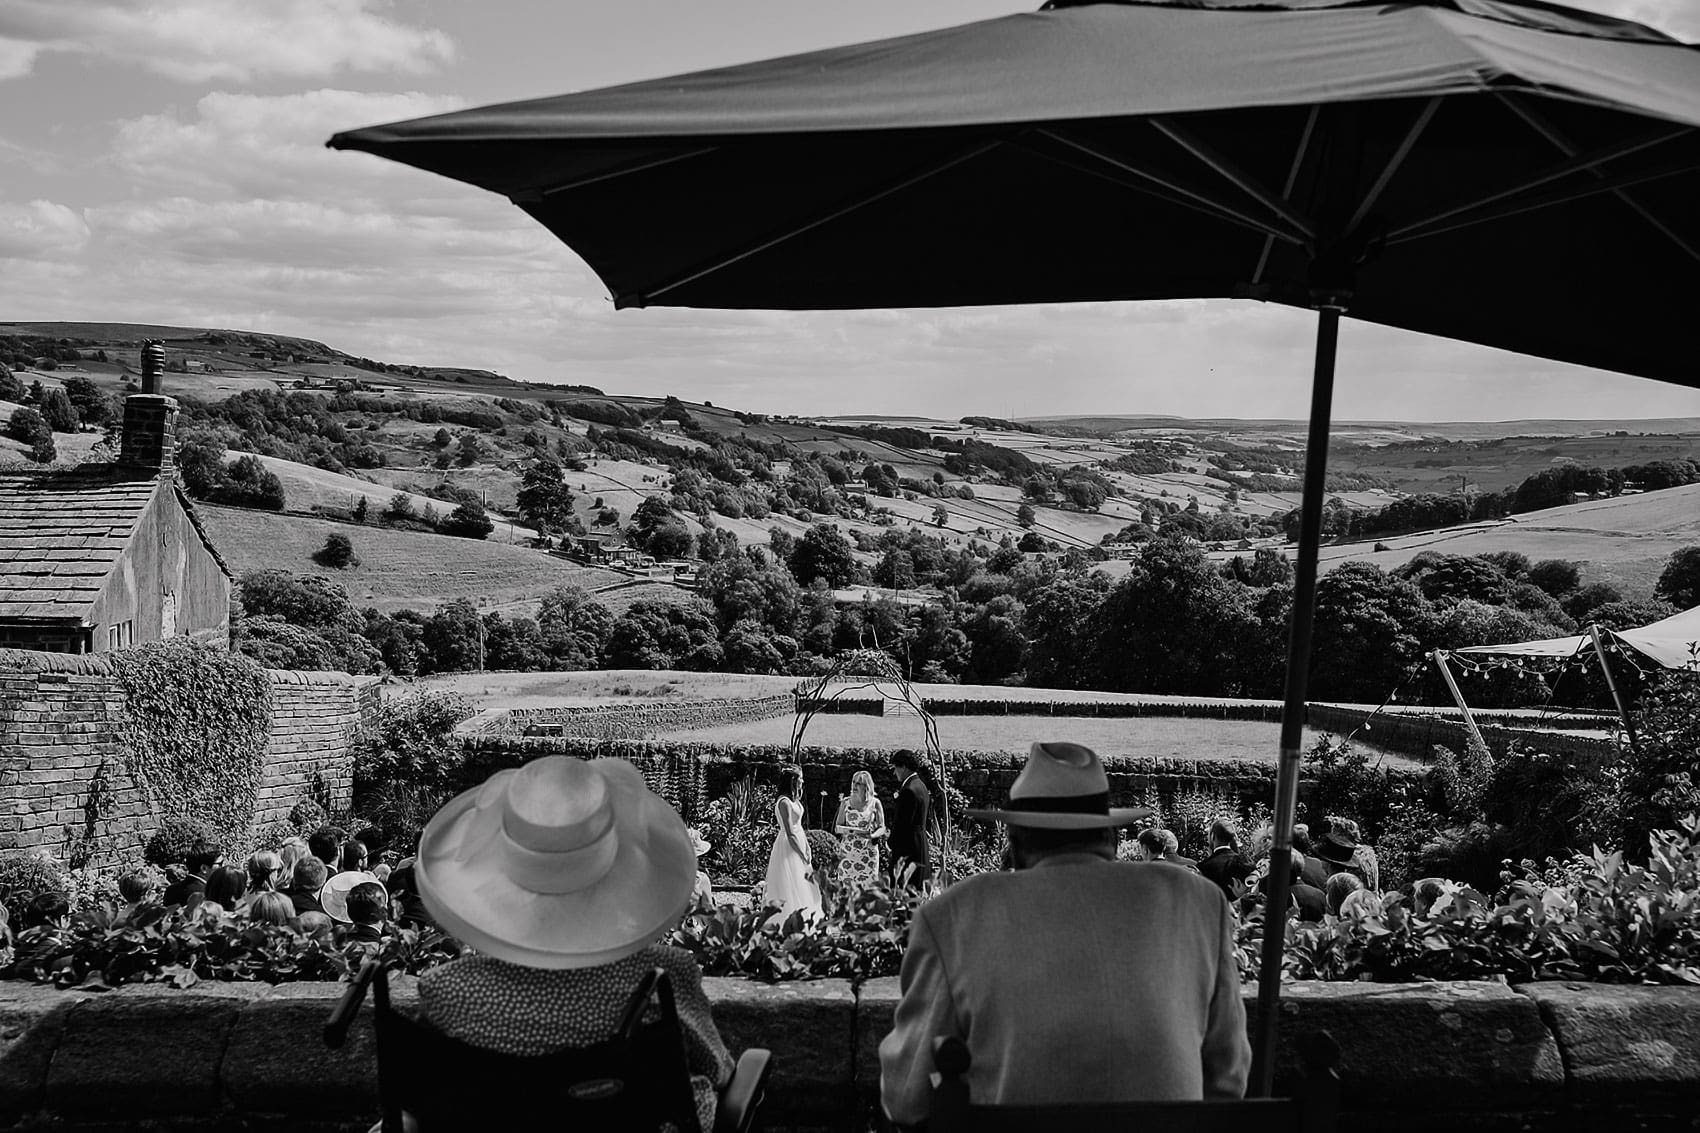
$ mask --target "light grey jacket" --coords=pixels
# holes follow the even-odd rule
[[[925,1120],[930,1096],[934,1037],[962,1037],[971,1052],[970,1097],[975,1104],[1043,1104],[1240,1097],[1244,1091],[1251,1058],[1233,943],[1233,916],[1220,889],[1196,873],[1156,863],[1112,862],[1088,854],[1049,858],[1030,869],[968,878],[919,908],[911,926],[894,1029],[880,1044],[882,1102],[892,1120],[909,1125]]]

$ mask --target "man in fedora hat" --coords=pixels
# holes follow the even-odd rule
[[[1016,871],[980,875],[960,882],[915,911],[901,973],[902,996],[892,1030],[880,1046],[882,1103],[893,1122],[914,1125],[928,1116],[935,1039],[960,1037],[970,1051],[969,1089],[973,1103],[1021,1105],[1240,1097],[1251,1060],[1233,940],[1234,919],[1220,890],[1196,872],[1115,861],[1117,830],[1151,813],[1149,808],[1111,808],[1106,774],[1093,750],[1073,743],[1035,743],[1003,810],[968,810],[967,815],[1007,825]]]

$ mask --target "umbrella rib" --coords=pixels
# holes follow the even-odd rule
[[[545,187],[521,191],[510,195],[510,200],[519,205],[539,202],[553,195],[687,160],[715,152],[720,146],[706,146],[678,153],[661,156],[651,160]]]
[[[943,159],[933,162],[887,186],[736,251],[725,254],[658,287],[636,295],[617,297],[616,306],[643,306],[655,298],[752,257],[803,234],[825,225],[984,154],[1004,143],[1004,138],[978,144]]]
[[[1387,239],[1389,245],[1401,244],[1576,201],[1599,195],[1615,193],[1632,186],[1700,170],[1700,159],[1693,159],[1605,179],[1587,188],[1549,193],[1533,199],[1510,203],[1499,208],[1466,216],[1448,225],[1426,227],[1413,231],[1411,225],[1400,231],[1404,234]]]
[[[1160,187],[1182,199],[1155,194],[1174,203],[1191,207],[1220,219],[1238,223],[1272,239],[1279,239],[1295,244],[1304,244],[1303,237],[1280,228],[1269,220],[1253,216],[1175,180],[1139,167],[1047,128],[1038,128],[1035,133],[1087,156],[1116,170]],[[1152,192],[1148,187],[1131,185],[1121,178],[1111,177],[1105,170],[1084,170],[1138,191]],[[1040,156],[1078,168],[1077,164],[1041,150],[1024,147]]]
[[[1428,100],[1352,216],[1346,227],[1348,233],[1355,231],[1370,212],[1431,121],[1443,101],[1439,96]]]
[[[1320,115],[1321,105],[1312,103],[1282,191],[1282,199],[1290,199],[1292,195]],[[1254,285],[1260,284],[1274,245],[1274,235],[1266,237],[1255,269],[1249,281]]]
[[[1438,212],[1388,232],[1389,244],[1430,228],[1438,223],[1566,177],[1651,148],[1690,134],[1690,129],[1684,128],[1629,141],[1565,161],[1532,178],[1482,198]]]
[[[1314,224],[1298,213],[1284,200],[1271,193],[1248,174],[1190,133],[1161,118],[1152,118],[1147,120],[1151,126],[1271,211],[1289,223],[1310,241],[1315,241],[1316,233]]]
[[[1581,150],[1543,116],[1509,96],[1500,94],[1499,101],[1568,157],[1575,157]],[[1612,192],[1624,205],[1641,216],[1650,225],[1691,258],[1700,260],[1700,251],[1622,189],[1617,189]],[[1596,177],[1604,177],[1603,173],[1596,169],[1592,171]]]

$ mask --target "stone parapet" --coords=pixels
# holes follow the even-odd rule
[[[1342,1048],[1343,1128],[1426,1131],[1442,1126],[1474,1133],[1595,1129],[1685,1130],[1700,1107],[1700,989],[1469,982],[1404,985],[1299,983],[1283,988],[1280,1073],[1296,1065],[1291,1044],[1311,1030],[1327,1030]],[[151,1120],[169,1128],[261,1128],[364,1129],[376,1115],[376,1072],[369,1006],[340,1050],[324,1049],[319,1033],[342,988],[333,984],[240,985],[204,983],[186,991],[139,986],[98,994],[0,982],[0,1128],[105,1129]],[[896,979],[767,985],[714,977],[704,981],[721,1032],[734,1051],[760,1045],[775,1052],[766,1127],[775,1130],[865,1130],[877,1115],[878,1042],[889,1030],[899,993]],[[416,1003],[414,980],[397,978],[392,998],[404,1011]],[[1250,1014],[1256,989],[1243,991]]]

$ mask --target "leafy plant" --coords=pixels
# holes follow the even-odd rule
[[[260,776],[269,741],[270,686],[263,669],[248,658],[180,638],[109,655],[111,665],[126,693],[126,710],[120,730],[128,771],[158,814],[191,817],[204,822],[220,840],[233,845],[245,839],[253,820]]]
[[[153,865],[162,867],[181,864],[197,842],[216,843],[218,834],[208,823],[190,815],[166,815],[144,844],[143,853],[144,860]]]
[[[731,905],[711,906],[705,903],[688,913],[668,942],[693,954],[705,975],[742,976],[771,982],[819,978],[848,978],[857,986],[865,979],[898,973],[913,907],[908,899],[897,899],[881,887],[845,895],[825,917],[795,913],[782,917],[775,908],[741,909]]]
[[[14,927],[26,906],[39,893],[51,891],[69,891],[72,879],[64,866],[47,855],[30,851],[0,851],[0,902]]]
[[[359,731],[352,742],[354,809],[386,830],[400,842],[410,842],[437,809],[462,787],[462,770],[467,751],[452,729],[475,712],[470,699],[450,694],[423,692],[387,701],[380,707],[376,720]]]

